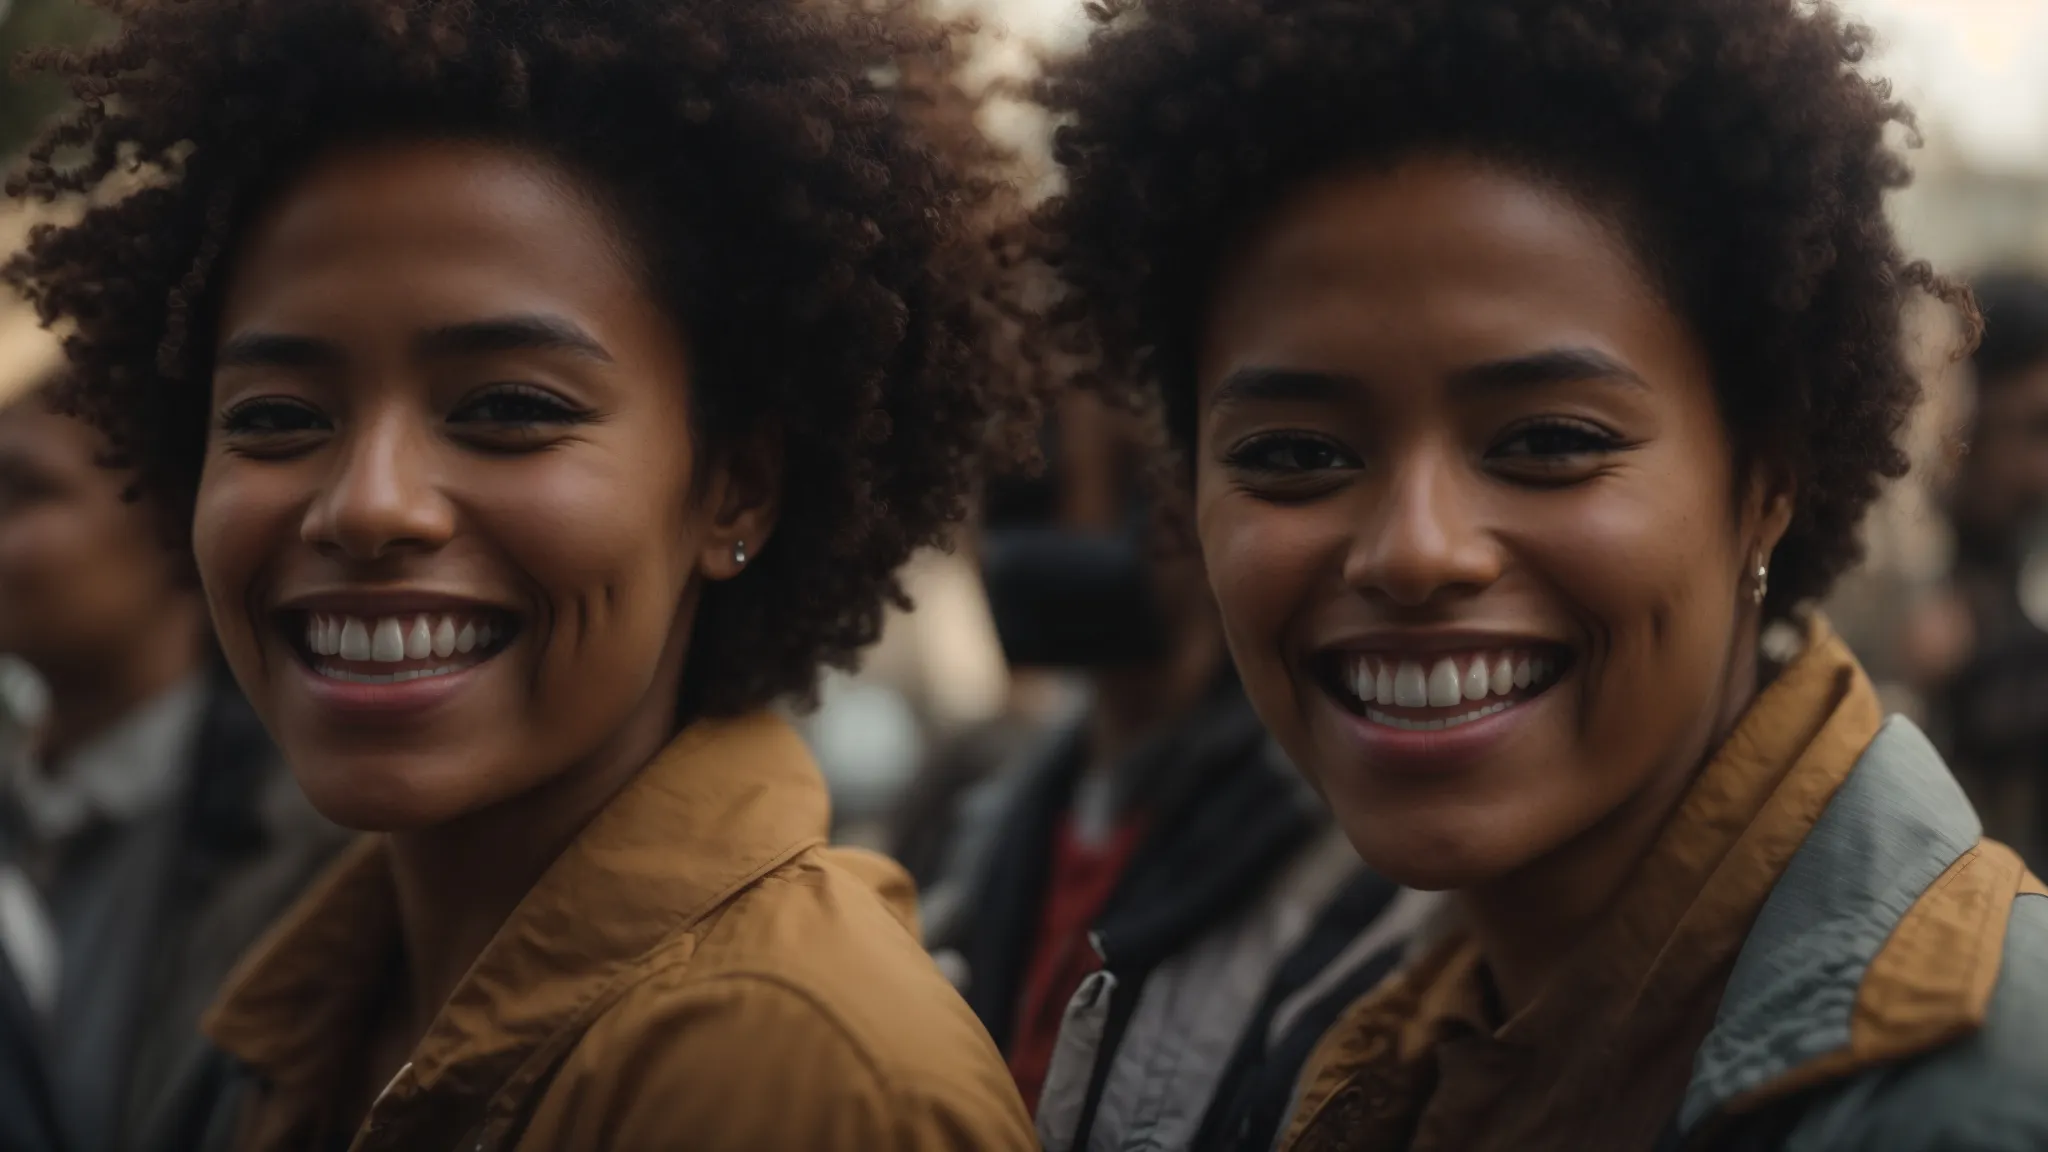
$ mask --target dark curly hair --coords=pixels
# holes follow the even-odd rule
[[[478,139],[535,149],[592,180],[627,230],[649,283],[692,339],[698,433],[711,449],[772,425],[786,459],[778,534],[743,578],[708,589],[694,634],[683,707],[699,714],[733,714],[788,694],[810,700],[821,665],[848,667],[879,632],[886,605],[906,603],[895,572],[914,549],[944,540],[993,448],[1022,450],[1037,407],[1017,363],[1018,310],[1003,303],[996,231],[1012,207],[1006,156],[973,128],[978,99],[952,80],[971,28],[920,14],[913,0],[834,4],[801,0],[94,0],[123,21],[113,41],[87,51],[50,51],[31,61],[66,76],[79,106],[43,136],[9,193],[46,202],[94,193],[100,201],[78,225],[40,228],[5,273],[61,329],[78,376],[69,404],[105,430],[151,494],[187,529],[204,451],[213,339],[225,263],[250,218],[326,148],[387,137]]]
[[[1041,241],[1068,290],[1058,314],[1070,349],[1097,355],[1096,382],[1131,401],[1162,408],[1173,440],[1185,449],[1194,426],[1194,356],[1217,260],[1258,214],[1303,181],[1344,166],[1389,166],[1420,151],[1458,151],[1520,169],[1611,208],[1709,353],[1739,461],[1767,459],[1798,487],[1794,522],[1775,555],[1767,611],[1776,616],[1823,593],[1861,557],[1860,523],[1884,483],[1909,468],[1898,439],[1920,391],[1902,347],[1903,307],[1915,291],[1930,292],[1970,314],[1967,293],[1902,255],[1884,211],[1885,195],[1910,179],[1886,132],[1913,124],[1884,83],[1859,75],[1869,36],[1830,7],[1789,0],[1095,0],[1089,50],[1048,69],[1039,97],[1059,124],[1053,147],[1069,184],[1038,213]]]

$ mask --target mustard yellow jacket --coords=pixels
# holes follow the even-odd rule
[[[880,857],[825,847],[829,802],[801,739],[780,720],[762,716],[691,726],[592,821],[528,894],[459,985],[353,1141],[357,1152],[692,1150],[719,1152],[1034,1149],[1033,1131],[1000,1057],[976,1020],[920,949],[908,877]],[[244,962],[207,1021],[208,1034],[242,1066],[249,1089],[234,1107],[227,1144],[244,1152],[321,1152],[337,1125],[338,1088],[362,1065],[361,1020],[399,953],[395,899],[381,837],[362,840]]]

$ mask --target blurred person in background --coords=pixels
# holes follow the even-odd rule
[[[880,856],[826,847],[830,800],[813,758],[775,706],[812,697],[824,669],[852,665],[900,594],[899,569],[963,517],[999,430],[1036,427],[1036,407],[1007,354],[988,233],[1014,205],[1000,152],[969,129],[975,99],[952,83],[970,29],[906,2],[856,6],[772,0],[190,0],[116,5],[123,27],[107,47],[51,59],[82,100],[33,150],[15,194],[43,200],[91,190],[137,166],[162,178],[35,237],[7,273],[69,337],[74,399],[112,438],[189,547],[224,656],[315,806],[361,836],[240,967],[205,1022],[239,1087],[186,1146],[247,1152],[687,1148],[704,1152],[1023,1152],[1030,1123],[990,1039],[920,946],[908,878]]]
[[[16,374],[0,417],[0,650],[37,673],[41,698],[12,707],[0,737],[0,1016],[0,1146],[12,1152],[94,1152],[145,1147],[216,1091],[198,1021],[237,958],[341,843],[340,833],[310,809],[212,647],[203,601],[187,560],[165,545],[152,505],[123,498],[134,474],[105,466],[106,441],[94,428],[51,409],[47,382],[62,356],[23,308],[11,332],[9,361]]]
[[[1932,705],[1932,728],[1993,832],[2019,849],[2037,872],[2048,868],[2048,670],[2048,491],[2048,280],[2029,273],[2009,272],[1982,277],[1974,284],[1985,332],[1972,358],[1973,402],[1962,455],[1945,495],[1956,549],[1947,585],[1914,609],[1906,622],[1902,651],[1915,686]]]
[[[1048,450],[1057,467],[1044,484],[997,487],[977,543],[1005,656],[1026,677],[1052,670],[1085,677],[1089,701],[1081,715],[1031,742],[1033,750],[956,796],[940,874],[925,888],[928,940],[1001,1047],[1050,1152],[1122,1149],[1268,1149],[1276,1133],[1303,1059],[1337,1012],[1389,970],[1428,902],[1366,871],[1313,793],[1269,740],[1232,672],[1197,554],[1162,544],[1146,499],[1131,422],[1084,398],[1065,404]],[[991,759],[1008,756],[990,737],[1021,738],[1001,725],[967,745]]]
[[[1967,295],[1900,250],[1886,200],[1911,174],[1893,144],[1909,114],[1863,66],[1870,38],[1830,5],[1791,0],[1133,0],[1097,6],[1090,46],[1042,84],[1067,183],[1042,214],[1047,252],[1070,289],[1062,308],[1102,355],[1096,382],[1167,418],[1230,650],[1258,714],[1330,805],[1366,864],[1395,881],[1452,896],[1437,939],[1346,1012],[1311,1057],[1282,1147],[1290,1152],[2014,1152],[2048,1147],[2048,886],[1984,829],[1939,754],[1907,719],[1887,716],[1859,662],[1811,606],[1862,556],[1861,525],[1884,483],[1908,471],[1902,435],[1922,391],[1902,339],[1905,308]]]

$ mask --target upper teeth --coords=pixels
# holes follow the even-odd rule
[[[314,614],[308,619],[307,643],[314,654],[354,661],[389,663],[466,654],[494,643],[498,631],[491,622],[444,615],[422,615],[368,619]]]
[[[1364,655],[1352,657],[1348,665],[1349,687],[1361,702],[1410,708],[1447,708],[1496,696],[1505,696],[1518,689],[1546,686],[1557,671],[1554,660],[1545,655],[1513,652],[1465,653],[1439,658],[1427,666],[1415,659],[1398,660]]]

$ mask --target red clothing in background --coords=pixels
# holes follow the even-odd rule
[[[1028,1109],[1035,1114],[1066,1006],[1085,979],[1100,967],[1100,959],[1087,939],[1138,844],[1140,823],[1129,819],[1100,844],[1082,844],[1076,839],[1070,817],[1057,826],[1033,952],[1024,977],[1008,1063]]]

